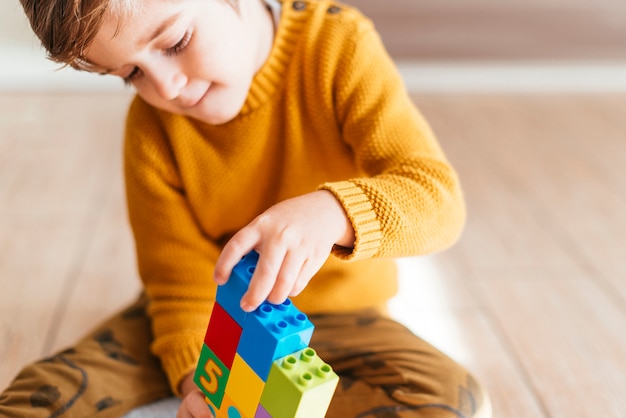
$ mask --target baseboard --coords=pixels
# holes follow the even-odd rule
[[[626,62],[582,62],[448,62],[442,63],[398,62],[398,68],[404,79],[408,90],[414,92],[461,93],[559,93],[576,92],[621,93],[626,92]]]

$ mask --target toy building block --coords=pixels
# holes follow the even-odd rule
[[[266,302],[248,316],[242,332],[239,346],[237,351],[241,356],[262,379],[266,380],[273,361],[308,346],[313,332],[314,327],[310,320],[288,300],[279,305],[273,305]]]
[[[336,387],[338,378],[328,364],[324,363],[308,345],[315,328],[306,315],[298,310],[289,299],[278,306],[265,302],[252,313],[247,313],[240,308],[240,300],[247,289],[258,260],[258,254],[253,251],[247,255],[235,266],[227,283],[219,287],[203,345],[194,381],[206,396],[206,401],[216,418],[319,418],[324,416]]]
[[[232,363],[234,359],[241,336],[242,330],[241,326],[216,302],[213,307],[211,317],[207,329],[204,342],[223,363],[229,370],[232,366]]]
[[[209,401],[207,403],[212,413],[215,418],[248,418],[239,411],[239,410],[234,404],[232,400],[225,394],[222,401],[222,407],[218,409]]]
[[[237,407],[242,416],[250,417],[254,417],[265,385],[265,383],[239,355],[237,354],[233,363],[229,379],[226,385],[225,393]]]
[[[273,418],[322,418],[329,405],[339,380],[338,376],[333,372],[332,368],[318,357],[314,349],[308,347],[273,363],[272,367],[261,398],[261,404]]]
[[[259,404],[255,415],[254,418],[272,418],[271,416],[264,407],[260,404]]]
[[[203,343],[200,359],[194,377],[194,381],[213,405],[218,409],[221,407],[226,385],[230,371],[212,351]]]
[[[258,259],[258,252],[252,251],[242,258],[242,259],[233,269],[229,278],[228,282],[224,285],[218,287],[216,298],[216,302],[223,307],[226,312],[243,328],[248,313],[240,308],[240,301],[244,294],[247,290]]]

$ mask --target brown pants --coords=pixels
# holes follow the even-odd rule
[[[368,311],[351,314],[310,316],[315,328],[311,344],[321,358],[330,364],[341,378],[326,417],[341,418],[372,418],[419,417],[448,418],[491,417],[491,407],[488,396],[470,374],[456,363],[398,323],[375,312]],[[166,378],[157,359],[151,355],[149,348],[152,339],[149,320],[145,313],[146,299],[142,296],[136,303],[104,323],[75,346],[24,368],[0,397],[0,417],[119,417],[137,407],[171,395]]]

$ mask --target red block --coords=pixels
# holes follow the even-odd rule
[[[232,317],[216,302],[214,305],[205,337],[205,343],[225,365],[229,370],[231,369],[242,331],[242,329]]]

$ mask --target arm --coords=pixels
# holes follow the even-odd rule
[[[158,120],[144,102],[138,99],[132,105],[127,123],[125,149],[125,177],[129,218],[135,239],[139,272],[150,301],[149,309],[154,337],[152,350],[160,359],[169,379],[172,390],[180,396],[179,384],[183,377],[194,370],[201,348],[198,343],[203,337],[214,300],[216,288],[212,278],[214,263],[219,253],[218,246],[203,236],[187,204],[186,197],[171,154]]]
[[[233,236],[224,248],[216,265],[214,278],[219,285],[225,283],[233,267],[243,256],[253,249],[257,250],[261,255],[248,291],[241,300],[242,309],[252,311],[266,299],[272,303],[278,304],[291,296],[295,296],[301,292],[326,260],[334,245],[345,247],[352,247],[354,242],[354,232],[343,208],[335,197],[327,191],[320,190],[281,202],[270,208]]]
[[[330,72],[334,74],[327,102],[334,110],[342,138],[351,148],[361,176],[341,181],[322,184],[316,193],[291,199],[274,206],[243,229],[227,244],[216,265],[215,277],[219,284],[225,281],[236,262],[250,249],[256,249],[261,255],[250,289],[242,301],[243,309],[252,310],[267,296],[274,303],[299,293],[312,277],[332,250],[336,256],[348,259],[403,256],[424,254],[444,248],[456,240],[464,222],[464,203],[456,174],[447,161],[432,132],[409,98],[394,65],[369,22],[362,20],[352,33]]]
[[[398,257],[428,254],[448,247],[458,239],[465,220],[465,207],[461,187],[456,173],[447,160],[428,123],[416,108],[406,91],[401,77],[370,22],[363,20],[353,38],[353,52],[343,55],[351,57],[350,61],[337,63],[337,74],[333,88],[336,105],[336,113],[345,140],[353,151],[358,168],[364,175],[343,181],[327,183],[320,187],[330,191],[341,201],[356,231],[356,243],[354,251],[335,251],[336,255],[348,259],[376,257]],[[379,241],[372,239],[370,230],[379,232]]]

